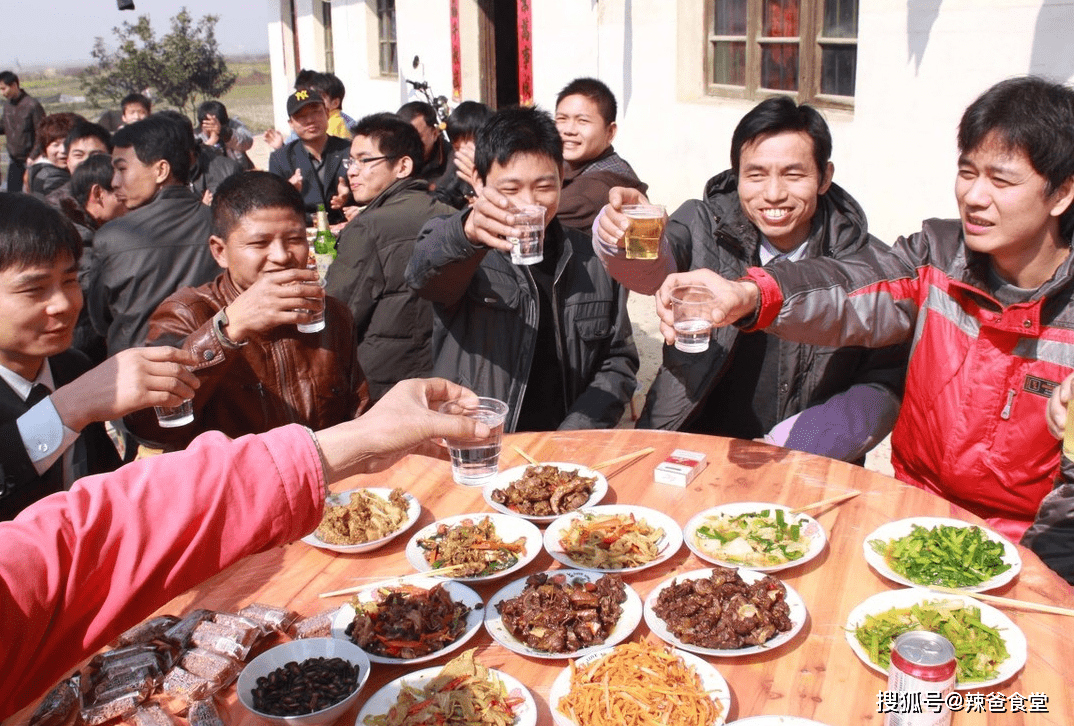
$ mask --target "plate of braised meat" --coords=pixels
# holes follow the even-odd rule
[[[804,626],[807,615],[806,606],[797,592],[775,577],[751,570],[717,566],[711,569],[696,570],[676,575],[655,587],[644,603],[644,617],[653,633],[675,647],[710,656],[740,656],[769,651],[791,640]]]
[[[483,493],[486,502],[497,511],[541,523],[549,523],[562,514],[599,503],[608,492],[608,482],[604,475],[599,472],[577,464],[558,462],[548,462],[535,465],[518,466],[500,473],[484,486]]]
[[[430,578],[408,577],[405,581],[389,580],[371,585],[358,593],[351,602],[341,607],[333,619],[332,636],[352,641],[366,652],[371,662],[396,664],[428,661],[459,648],[477,632],[483,620],[483,601],[475,591],[461,583]]]
[[[642,619],[642,603],[636,592],[617,575],[578,570],[556,570],[536,574],[516,580],[504,587],[491,598],[485,610],[485,626],[494,639],[505,647],[520,654],[538,658],[576,658],[625,640],[635,629]]]

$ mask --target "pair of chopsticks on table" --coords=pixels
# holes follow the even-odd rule
[[[588,467],[594,470],[633,460],[651,453],[655,450],[653,447],[647,447],[640,450],[598,463]],[[513,446],[514,450],[531,465],[538,465],[541,463],[518,446]]]
[[[459,564],[435,569],[428,571],[408,574],[395,577],[386,577],[382,575],[354,579],[368,581],[382,581],[386,583],[401,583],[405,580],[441,576],[449,577],[466,568],[467,564]],[[320,599],[354,594],[366,588],[369,584],[364,584],[319,594]]]

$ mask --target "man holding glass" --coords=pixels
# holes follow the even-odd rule
[[[449,217],[433,219],[422,229],[406,274],[409,285],[434,303],[434,374],[451,379],[483,396],[495,397],[509,405],[504,431],[615,427],[633,393],[639,361],[626,308],[626,291],[610,278],[593,252],[586,234],[563,227],[556,218],[563,176],[562,142],[549,114],[535,108],[501,110],[478,130],[475,140],[475,202],[473,207]],[[508,254],[519,244],[521,208],[544,207],[543,249],[526,264],[514,264]]]
[[[212,255],[225,271],[213,281],[200,287],[180,289],[159,306],[149,320],[148,344],[173,346],[189,351],[197,361],[192,370],[202,384],[193,399],[193,424],[162,429],[150,410],[127,417],[128,428],[143,442],[168,449],[182,448],[202,432],[216,429],[232,437],[261,432],[292,422],[318,428],[348,420],[362,411],[368,402],[365,378],[358,364],[351,317],[344,304],[324,294],[314,270],[307,269],[309,246],[306,236],[303,199],[294,187],[276,174],[254,171],[235,175],[222,183],[212,201],[213,233],[208,242]],[[296,326],[309,321],[323,308],[325,328],[317,333],[301,333]]]
[[[742,118],[732,135],[731,168],[708,181],[703,199],[686,201],[667,221],[658,256],[654,260],[631,259],[624,252],[624,235],[629,223],[622,206],[648,202],[640,192],[630,189],[612,189],[609,202],[594,223],[594,248],[613,277],[632,290],[653,295],[668,274],[707,267],[734,278],[751,267],[782,259],[839,258],[864,248],[883,245],[868,234],[865,213],[851,196],[832,182],[831,137],[827,124],[816,110],[783,96],[764,100]],[[746,439],[763,438],[771,443],[847,461],[858,461],[891,431],[898,412],[907,353],[899,344],[873,351],[855,347],[838,348],[785,342],[764,332],[746,333],[730,327],[717,330],[704,353],[683,352],[666,345],[661,367],[649,391],[638,427],[684,430]]]

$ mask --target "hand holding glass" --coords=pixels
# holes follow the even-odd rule
[[[466,406],[458,401],[447,401],[440,406],[439,412],[460,415],[465,415],[486,424],[491,430],[490,437],[481,439],[445,439],[444,443],[448,449],[451,457],[453,478],[456,483],[471,486],[481,486],[498,473],[498,461],[505,418],[508,411],[507,404],[497,399],[486,397],[479,397],[475,405]]]
[[[298,331],[302,333],[313,333],[322,331],[325,327],[324,306],[324,299],[322,296],[321,300],[322,304],[318,310],[306,310],[302,311],[311,313],[311,318],[308,322],[296,324]],[[318,279],[318,283],[322,289],[326,287],[326,280],[320,265],[318,265],[316,260],[310,260],[307,265],[307,269],[317,270],[319,275]]]
[[[175,428],[187,425],[193,422],[194,418],[193,407],[193,399],[188,399],[176,406],[155,406],[154,408],[158,424],[162,428]]]
[[[629,226],[625,234],[625,258],[630,259],[657,259],[659,252],[659,243],[664,231],[666,222],[665,209],[662,205],[645,204],[623,205],[622,211],[630,220]]]
[[[543,261],[543,252],[546,208],[541,205],[523,205],[512,211],[514,219],[514,227],[520,230],[519,237],[509,236],[505,238],[512,244],[511,255],[511,260],[513,264],[530,265]]]
[[[671,301],[674,319],[675,339],[675,348],[686,353],[700,353],[708,349],[711,335],[712,320],[711,316],[715,301],[715,293],[707,287],[700,285],[691,285],[674,288],[671,294]]]

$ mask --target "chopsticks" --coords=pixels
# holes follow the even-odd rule
[[[370,581],[401,582],[408,579],[441,576],[450,576],[467,567],[464,563],[435,569],[429,571],[398,576],[394,578],[381,575],[355,579]],[[369,584],[364,584],[319,594],[320,599],[354,594],[367,588]]]
[[[654,451],[654,447],[646,447],[646,448],[627,454],[592,465],[590,468],[595,470],[600,468],[609,466],[634,459],[648,454]]]
[[[807,510],[822,507],[826,505],[834,505],[850,499],[859,495],[861,491],[852,491],[847,493],[792,509],[790,510],[789,514],[796,514],[801,513]]]
[[[512,448],[530,464],[533,465],[538,465],[539,463],[536,459],[529,454],[518,446],[512,446]]]
[[[1034,603],[1015,599],[972,592],[936,585],[929,585],[928,589],[940,593],[964,596],[1014,609],[1070,616],[1074,616],[1074,609],[1061,608],[1056,606]]]

